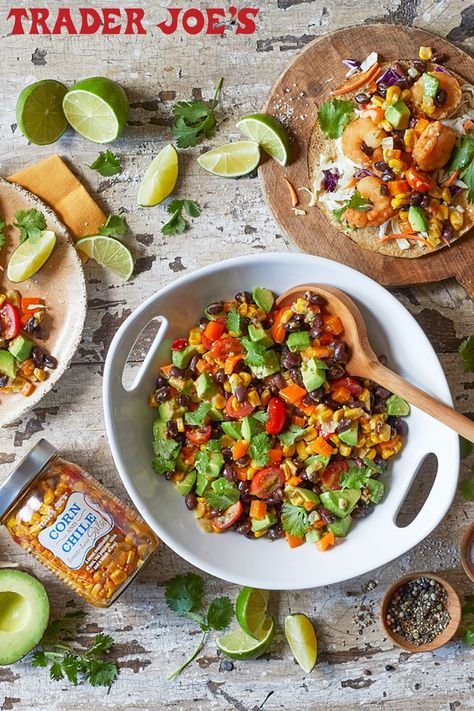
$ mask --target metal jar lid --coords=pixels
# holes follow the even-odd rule
[[[42,437],[26,455],[5,481],[0,487],[0,521],[18,498],[22,495],[29,485],[41,472],[58,453],[55,447]]]

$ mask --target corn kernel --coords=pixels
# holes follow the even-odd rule
[[[340,445],[339,448],[339,452],[342,456],[347,457],[349,457],[351,453],[351,447],[346,445]]]
[[[432,57],[432,47],[420,46],[419,53],[419,58],[424,61],[429,61]]]
[[[462,227],[464,222],[464,218],[463,213],[456,211],[458,210],[454,210],[450,212],[449,217],[452,227],[456,230],[460,230]]]
[[[295,445],[284,445],[282,449],[283,455],[285,457],[290,457],[294,455],[295,449]]]
[[[258,538],[262,537],[267,534],[267,529],[262,529],[264,530],[256,531],[254,533],[254,538]]]
[[[240,372],[239,376],[243,385],[247,386],[251,383],[252,377],[251,373],[245,372]]]
[[[3,293],[1,294],[0,295],[0,306],[6,301],[6,297]]]
[[[404,138],[404,142],[405,148],[407,152],[412,152],[416,141],[416,134],[414,129],[410,128],[405,131]]]
[[[54,500],[54,493],[52,489],[48,489],[45,493],[43,499],[43,503],[47,505],[51,504]]]
[[[393,158],[390,158],[388,162],[390,168],[396,172],[400,173],[405,168],[404,164],[401,160]]]
[[[235,390],[240,383],[241,385],[241,380],[239,374],[233,373],[235,374],[230,375],[228,382],[229,382],[233,392]]]
[[[407,210],[400,210],[399,215],[400,220],[404,221],[408,220],[408,214],[409,214]]]
[[[271,393],[269,389],[266,389],[262,392],[261,397],[261,404],[262,406],[266,406],[271,398]]]
[[[395,86],[391,86],[387,89],[386,96],[386,103],[390,105],[390,104],[394,104],[400,97],[401,93],[401,90],[399,86],[393,85]]]
[[[33,374],[36,379],[41,382],[45,381],[48,377],[48,373],[44,370],[39,368],[34,368]]]
[[[444,188],[442,191],[441,195],[441,199],[448,204],[450,204],[452,199],[451,194],[451,192],[449,188]]]
[[[207,509],[206,505],[202,502],[198,502],[196,509],[196,517],[198,518],[202,518],[205,514]]]
[[[425,96],[423,98],[422,106],[421,104],[421,109],[424,113],[428,115],[432,115],[434,112],[436,107],[435,106],[433,98]]]
[[[296,466],[292,460],[288,458],[286,458],[283,464],[283,467],[286,463],[286,469],[290,474],[291,476],[295,475],[297,471],[297,467]]]
[[[298,298],[296,302],[292,305],[292,308],[293,312],[298,313],[307,313],[308,309],[309,303],[308,301],[302,298]]]
[[[247,479],[250,480],[252,479],[255,474],[258,470],[256,467],[250,466],[247,470]]]
[[[393,127],[391,123],[386,119],[384,119],[380,124],[380,125],[385,131],[390,132],[393,130]]]
[[[227,381],[226,381],[223,386],[223,389],[227,392],[231,392],[232,390],[230,383]]]
[[[192,328],[189,333],[189,335],[188,340],[190,345],[199,345],[201,342],[201,332],[199,328]]]
[[[402,207],[408,203],[409,199],[408,197],[396,197],[391,199],[391,206],[395,209]]]
[[[218,409],[222,409],[225,407],[226,401],[225,397],[221,394],[219,393],[212,398],[212,403],[214,407]]]
[[[247,316],[248,314],[248,309],[249,307],[247,303],[243,303],[238,307],[238,311],[239,315],[243,316]]]
[[[437,186],[436,186],[428,192],[429,196],[436,199],[441,199],[442,197],[442,190]]]
[[[294,313],[291,309],[287,309],[282,315],[281,319],[281,323],[284,324],[291,320],[291,318],[293,318]]]
[[[404,89],[401,94],[400,98],[405,102],[410,101],[412,97],[412,93],[410,89]]]
[[[182,417],[177,417],[176,419],[176,423],[178,431],[178,432],[182,432],[181,433],[185,431],[184,422]]]
[[[299,458],[303,461],[307,459],[308,458],[308,454],[306,450],[306,445],[304,441],[300,439],[300,441],[296,443],[296,451],[298,455]]]
[[[6,299],[7,299],[9,303],[18,308],[20,307],[21,301],[21,297],[20,293],[16,290],[8,290],[6,293]]]
[[[371,100],[371,103],[376,106],[379,107],[383,107],[385,102],[384,101],[381,97],[377,96],[374,95]]]
[[[260,398],[256,390],[251,390],[248,394],[248,400],[251,405],[255,407],[259,406],[261,403]]]

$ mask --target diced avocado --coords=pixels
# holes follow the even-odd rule
[[[209,400],[216,394],[218,390],[217,385],[214,380],[210,377],[208,373],[202,373],[195,382],[195,387],[197,395],[201,400]]]
[[[17,360],[17,361],[22,362],[30,358],[34,345],[33,341],[26,337],[20,334],[10,342],[8,347],[10,352]]]
[[[265,348],[271,347],[274,343],[272,339],[263,327],[254,325],[255,324],[250,323],[248,327],[248,333],[250,338],[253,342],[257,343]]]
[[[274,302],[274,298],[272,293],[269,289],[261,287],[255,287],[253,291],[252,296],[253,300],[257,306],[267,313],[271,312]]]
[[[218,477],[224,463],[224,457],[220,452],[214,451],[202,451],[198,453],[195,461],[195,465],[198,471],[199,472],[204,475],[207,480],[211,480]]]
[[[317,359],[311,358],[305,361],[304,361],[301,367],[302,378],[305,388],[310,392],[320,387],[325,381],[326,377],[324,369],[320,367],[320,363]]]
[[[346,517],[355,507],[361,496],[361,489],[345,489],[343,490],[338,490],[325,492],[320,495],[321,502],[325,508],[340,518]]]
[[[14,356],[8,351],[4,350],[0,350],[0,373],[4,374],[13,379],[16,375],[17,369],[17,362]]]
[[[19,660],[35,647],[43,636],[48,624],[50,611],[49,601],[45,588],[36,577],[22,570],[10,568],[2,568],[0,572],[0,665],[9,665]]]
[[[196,481],[196,494],[201,497],[210,486],[210,482],[203,473],[199,472],[198,471]]]
[[[158,410],[159,415],[160,419],[166,422],[172,419],[176,416],[174,404],[172,400],[166,400],[160,404]]]
[[[172,363],[177,367],[183,369],[187,368],[192,358],[196,353],[196,346],[192,345],[186,347],[180,351],[172,351]]]
[[[208,417],[210,421],[217,422],[221,422],[223,419],[223,415],[221,411],[220,411],[216,408],[212,407],[209,411],[208,413]]]
[[[246,440],[250,442],[255,435],[259,433],[263,430],[263,424],[253,416],[250,415],[243,418],[241,431],[242,439]]]
[[[405,416],[409,415],[410,411],[410,407],[408,403],[402,398],[394,394],[387,399],[386,404],[386,411],[389,416]]]
[[[263,365],[250,365],[251,370],[254,377],[259,379],[263,379],[272,375],[276,373],[280,372],[280,365],[278,357],[275,351],[270,350],[265,353],[265,361]]]
[[[412,229],[416,232],[428,232],[428,222],[423,208],[418,206],[410,206],[408,214],[408,220]]]
[[[319,504],[320,500],[318,495],[314,492],[310,490],[301,487],[297,487],[285,486],[285,494],[293,505],[303,506],[305,502],[312,502],[315,506]]]
[[[166,422],[159,417],[155,419],[153,426],[153,436],[154,440],[161,440],[166,438],[166,434],[167,428]]]
[[[241,423],[237,421],[224,421],[221,425],[223,433],[236,440],[242,439],[241,428]]]
[[[175,487],[179,494],[185,496],[191,492],[196,482],[197,476],[197,471],[194,469],[188,472],[183,479],[175,484]]]
[[[310,474],[317,472],[323,472],[326,468],[330,460],[330,456],[318,455],[312,455],[306,459],[304,464],[306,472]]]
[[[393,104],[388,106],[385,110],[385,119],[397,130],[404,130],[408,128],[410,117],[410,109],[404,101],[398,100]]]
[[[310,336],[308,331],[303,331],[299,332],[294,332],[289,335],[287,341],[287,345],[290,351],[294,351],[303,350],[309,346],[311,342]]]
[[[333,523],[328,525],[328,530],[332,532],[336,537],[345,537],[351,527],[352,523],[352,519],[350,515],[347,515],[346,517],[338,519]]]
[[[357,445],[358,437],[358,422],[354,421],[350,427],[342,432],[339,433],[339,439],[344,443],[352,447]]]
[[[252,519],[251,521],[252,530],[254,533],[262,531],[274,525],[277,521],[277,516],[271,513],[267,513],[265,517],[259,520],[257,519]]]
[[[423,85],[423,92],[424,96],[429,97],[434,99],[438,93],[440,84],[439,79],[432,74],[424,73],[421,78]]]
[[[316,543],[320,538],[320,533],[315,529],[310,529],[310,530],[306,532],[305,537],[307,543]]]

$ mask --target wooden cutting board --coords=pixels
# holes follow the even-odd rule
[[[293,140],[290,166],[283,168],[272,160],[267,160],[260,170],[267,202],[280,225],[303,251],[332,259],[350,266],[368,275],[383,285],[396,286],[433,282],[453,276],[463,285],[470,297],[474,299],[474,237],[471,230],[451,246],[416,259],[387,257],[362,248],[334,227],[317,207],[306,209],[306,216],[296,216],[291,209],[289,194],[283,177],[287,176],[295,187],[310,186],[308,166],[308,148],[319,105],[327,99],[331,89],[343,83],[347,69],[340,61],[345,58],[363,59],[372,51],[378,52],[383,61],[417,57],[420,45],[433,47],[434,53],[448,55],[446,67],[454,70],[474,85],[474,59],[444,39],[422,30],[386,24],[373,24],[348,28],[316,40],[308,45],[291,63],[272,89],[264,109],[282,120],[288,127]],[[301,206],[304,210],[309,198],[304,192],[300,192]]]

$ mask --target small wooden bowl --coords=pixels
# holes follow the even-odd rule
[[[425,652],[432,651],[442,646],[452,639],[456,633],[461,622],[462,608],[460,599],[456,591],[446,580],[435,574],[426,572],[415,572],[407,575],[401,578],[391,585],[383,597],[381,607],[381,624],[388,637],[398,646],[410,652]],[[415,645],[410,642],[400,635],[392,631],[386,623],[386,616],[389,603],[395,591],[403,585],[419,577],[425,577],[433,579],[443,586],[447,593],[447,608],[450,615],[450,621],[447,626],[432,642],[421,645]]]
[[[466,530],[461,540],[460,549],[462,565],[467,576],[474,582],[474,563],[472,559],[472,551],[474,544],[474,521]]]

